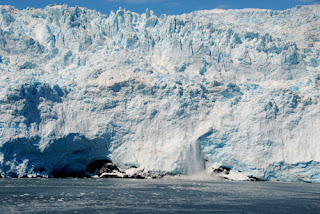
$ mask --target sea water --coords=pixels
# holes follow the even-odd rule
[[[209,180],[167,179],[148,180],[104,179],[0,179],[0,213],[122,213],[175,213],[179,212],[188,213],[320,213],[320,184],[292,183],[252,182],[237,182]]]

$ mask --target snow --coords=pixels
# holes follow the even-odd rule
[[[319,109],[320,83],[319,71],[320,5],[303,6],[281,11],[252,9],[199,11],[178,16],[156,15],[150,10],[141,15],[121,8],[107,16],[98,12],[79,7],[73,8],[62,4],[39,9],[30,8],[20,11],[10,6],[0,6],[0,155],[0,173],[3,177],[48,176],[55,171],[82,172],[91,161],[108,158],[123,168],[136,167],[145,171],[192,174],[211,173],[220,166],[231,168],[230,179],[246,181],[249,175],[267,180],[320,182],[320,134],[320,113]]]

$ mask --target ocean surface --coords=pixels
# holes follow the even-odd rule
[[[147,180],[115,179],[0,179],[0,213],[106,213],[219,213],[315,213],[320,213],[320,184],[294,183],[252,182],[239,182],[204,180],[169,179]]]

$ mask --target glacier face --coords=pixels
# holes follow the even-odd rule
[[[177,16],[157,15],[148,10],[142,15],[121,8],[108,16],[80,7],[71,8],[65,5],[54,5],[41,9],[28,8],[20,11],[11,6],[0,6],[0,158],[0,173],[3,177],[46,176],[56,172],[75,173],[83,171],[91,161],[108,158],[121,167],[135,166],[155,172],[194,173],[204,166],[208,174],[220,166],[227,167],[246,176],[253,176],[268,180],[320,182],[320,106],[319,102],[320,92],[320,6],[303,6],[281,11],[251,9],[198,11]]]

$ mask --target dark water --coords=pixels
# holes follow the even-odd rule
[[[109,179],[0,179],[0,213],[115,213],[175,213],[179,212],[188,213],[306,213],[320,213],[320,184],[286,183],[248,182],[204,181],[172,180],[131,180]]]

